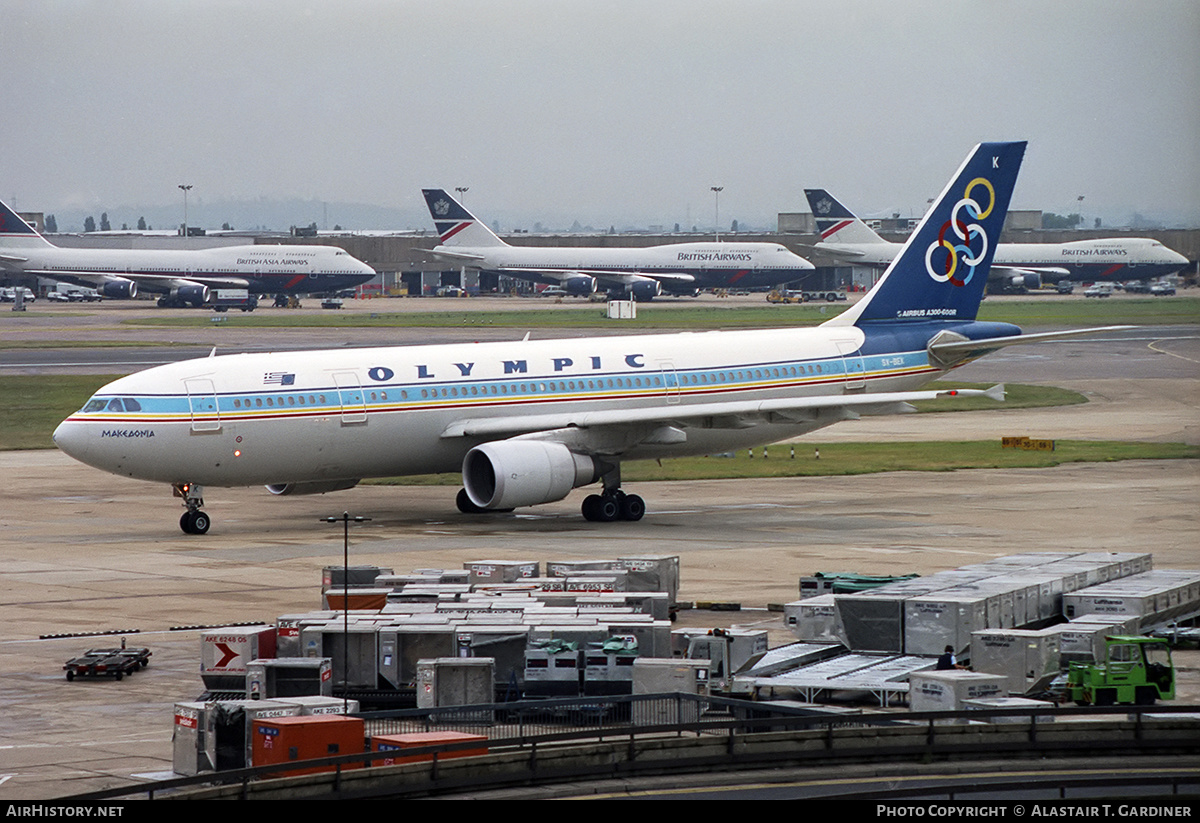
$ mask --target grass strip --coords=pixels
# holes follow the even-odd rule
[[[389,311],[383,299],[379,311],[363,312],[294,313],[283,310],[261,310],[248,314],[231,315],[214,324],[210,315],[171,313],[122,321],[129,325],[203,328],[305,328],[400,327],[473,328],[484,327],[577,329],[584,328],[619,328],[634,331],[653,329],[726,329],[817,325],[842,312],[847,304],[760,305],[697,306],[666,303],[639,304],[637,319],[616,321],[606,319],[604,304],[586,304],[582,309],[564,305],[528,310],[494,311],[460,311],[448,306],[444,311],[402,313]],[[1116,300],[999,300],[985,301],[980,310],[979,320],[1015,323],[1020,326],[1162,325],[1200,322],[1200,297],[1124,298]]]
[[[1200,447],[1185,444],[1130,441],[1056,441],[1054,452],[1004,448],[998,439],[986,441],[947,441],[864,443],[824,443],[809,441],[769,446],[765,457],[762,449],[732,453],[727,455],[669,459],[661,461],[626,461],[621,466],[622,483],[685,480],[837,476],[899,471],[952,471],[962,469],[1044,468],[1069,463],[1156,459],[1194,459],[1200,457]],[[460,486],[462,482],[459,473],[367,480],[370,485]]]

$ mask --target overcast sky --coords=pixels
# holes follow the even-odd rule
[[[489,222],[713,224],[713,186],[721,185],[720,218],[773,227],[777,211],[808,211],[801,189],[824,186],[861,214],[919,214],[976,141],[1026,138],[1030,143],[1012,207],[1075,211],[1121,224],[1133,213],[1200,226],[1200,4],[1196,0],[1090,1],[713,0],[573,2],[569,0],[337,0],[0,0],[0,62],[5,76],[0,131],[0,195],[28,211],[163,205],[181,202],[177,183],[191,183],[195,200],[303,198],[398,207],[427,222],[419,188],[469,186],[466,204]]]

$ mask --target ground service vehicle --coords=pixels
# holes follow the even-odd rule
[[[251,295],[247,289],[218,289],[212,291],[208,305],[216,312],[225,312],[231,309],[237,309],[246,312],[250,312],[257,308],[257,296]]]
[[[131,674],[148,665],[151,652],[148,648],[126,648],[123,644],[121,648],[97,649],[90,649],[83,654],[66,662],[63,667],[66,672],[66,679],[70,681],[78,677],[87,676],[91,677],[110,676],[119,681],[125,674]]]
[[[1105,662],[1096,664],[1070,663],[1066,696],[1078,704],[1100,706],[1135,703],[1141,705],[1150,705],[1159,699],[1167,700],[1175,698],[1175,674],[1167,641],[1160,638],[1133,636],[1111,636],[1106,639]]]

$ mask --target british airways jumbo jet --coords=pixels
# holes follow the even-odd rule
[[[989,278],[991,287],[1000,291],[1024,291],[1061,280],[1082,281],[1144,280],[1176,273],[1188,264],[1188,259],[1152,238],[1109,238],[1083,240],[1064,243],[1004,243],[998,245]],[[887,241],[824,189],[806,189],[805,193],[822,239],[813,249],[856,265],[886,267],[900,251],[901,244]]]
[[[1082,333],[1069,331],[1024,336],[1016,326],[974,319],[1026,143],[981,143],[971,153],[875,288],[845,312],[816,328],[734,331],[215,356],[148,369],[107,384],[59,426],[53,437],[59,448],[76,459],[115,474],[170,484],[187,508],[179,522],[186,533],[205,533],[211,522],[203,506],[203,487],[265,484],[276,494],[320,493],[351,488],[362,478],[462,470],[463,486],[456,502],[463,513],[507,510],[561,500],[573,489],[600,481],[602,489],[584,498],[581,511],[589,521],[640,520],[646,508],[642,498],[621,489],[620,468],[624,460],[707,454],[771,443],[865,414],[909,411],[908,403],[955,393],[918,390],[921,385],[968,361],[1010,344]],[[990,390],[957,392],[1001,398],[1002,386]]]
[[[255,294],[298,294],[328,292],[360,285],[375,277],[375,271],[340,248],[316,245],[241,245],[198,250],[100,249],[63,248],[52,244],[0,201],[0,271],[35,276],[96,288],[103,296],[114,299],[132,299],[141,291],[163,294],[157,303],[163,307],[199,306],[208,301],[210,288],[246,289]]]
[[[569,295],[586,296],[598,290],[625,295],[642,302],[664,293],[692,295],[701,289],[771,287],[800,279],[815,270],[813,264],[777,243],[750,242],[680,243],[639,248],[510,246],[442,189],[427,189],[422,190],[442,243],[430,253],[469,268],[562,287]]]

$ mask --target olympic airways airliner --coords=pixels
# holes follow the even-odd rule
[[[982,143],[973,150],[884,276],[864,298],[820,327],[520,341],[215,356],[152,368],[107,384],[56,429],[54,440],[67,455],[115,474],[169,484],[186,507],[179,524],[186,533],[205,533],[211,521],[203,506],[203,487],[265,484],[275,494],[321,493],[351,488],[362,478],[462,470],[463,484],[456,503],[463,513],[502,511],[561,500],[577,487],[602,484],[581,503],[584,517],[592,521],[639,520],[646,510],[643,499],[621,489],[620,466],[624,460],[707,454],[771,443],[865,414],[908,411],[910,402],[956,394],[919,387],[963,363],[1010,344],[1082,333],[1023,334],[1016,326],[974,319],[1026,144]],[[956,393],[1002,398],[1003,386]]]
[[[1152,238],[1111,238],[1082,240],[1063,243],[1002,243],[997,246],[988,282],[993,290],[1021,292],[1061,280],[1084,281],[1145,280],[1176,273],[1188,264],[1188,259]],[[883,268],[890,264],[903,245],[887,241],[823,189],[805,189],[821,241],[811,248],[852,264]]]
[[[255,294],[295,294],[320,293],[358,286],[374,278],[376,271],[340,248],[317,245],[240,245],[198,250],[106,249],[63,248],[52,244],[0,201],[0,271],[45,278],[96,288],[99,293],[110,299],[132,299],[141,291],[161,294],[158,304],[164,307],[200,306],[209,300],[209,289],[245,289]]]
[[[512,246],[504,241],[442,189],[422,190],[441,241],[431,253],[468,268],[561,287],[570,295],[585,296],[599,290],[644,301],[663,293],[693,295],[701,289],[773,287],[803,278],[815,269],[811,263],[777,243],[749,242],[678,243],[639,248]]]

